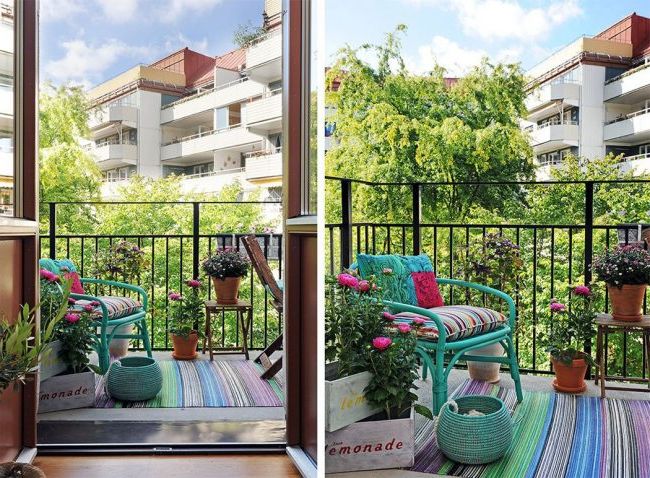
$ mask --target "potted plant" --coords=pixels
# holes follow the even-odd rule
[[[517,280],[524,263],[520,256],[520,247],[505,236],[491,233],[484,236],[482,241],[467,251],[467,260],[463,268],[467,275],[469,280],[483,284],[503,291],[512,294],[516,293]],[[500,380],[500,363],[466,361],[470,378],[495,383]],[[505,351],[499,342],[472,351],[472,355],[497,356],[503,356]],[[502,304],[494,296],[486,296],[486,306],[499,310]]]
[[[58,315],[61,309],[66,310],[68,306],[64,306],[68,300],[68,295],[63,293],[61,282],[58,275],[44,269],[40,269],[40,321],[41,329],[45,329]],[[53,340],[47,343],[44,343],[44,347],[40,363],[40,372],[39,376],[40,380],[44,380],[60,373],[64,372],[67,366],[59,355],[62,345],[60,340]]]
[[[222,304],[236,304],[238,300],[238,295],[241,279],[246,276],[250,268],[250,261],[246,256],[233,248],[224,248],[207,258],[202,265],[204,271],[212,280],[216,296],[217,303]]]
[[[366,345],[383,332],[385,323],[382,317],[383,306],[380,291],[376,284],[376,280],[373,276],[368,280],[359,280],[354,271],[346,271],[336,276],[326,277],[325,314],[325,345],[326,367],[325,388],[326,418],[325,423],[326,431],[331,432],[376,413],[377,409],[369,405],[364,394],[364,390],[371,380],[371,374],[368,370]]]
[[[42,381],[40,385],[39,400],[39,413],[93,406],[95,395],[95,374],[99,369],[90,363],[90,357],[96,337],[95,310],[98,304],[84,301],[78,304],[74,300],[70,300],[70,307],[55,329],[54,338],[62,344],[58,355],[67,366],[64,372]]]
[[[632,245],[620,246],[613,250],[606,250],[595,258],[593,262],[593,270],[599,279],[606,283],[609,296],[612,306],[612,315],[614,320],[627,321],[639,321],[643,318],[641,311],[647,285],[650,281],[650,253],[638,246]]]
[[[552,386],[558,391],[569,393],[581,393],[586,390],[585,375],[588,365],[594,365],[593,358],[583,351],[585,342],[590,341],[594,334],[594,320],[596,316],[594,309],[595,298],[589,286],[580,285],[571,289],[568,306],[552,298],[550,306],[550,321],[548,325],[548,335],[542,338],[550,357],[556,376]]]
[[[387,329],[383,334],[375,337],[361,349],[365,352],[365,362],[371,375],[368,385],[364,388],[364,395],[370,407],[378,411],[374,415],[333,432],[326,433],[326,469],[332,473],[351,471],[409,467],[413,465],[415,453],[415,431],[414,410],[432,420],[433,416],[431,410],[416,403],[418,397],[412,390],[416,388],[414,382],[418,377],[418,363],[416,351],[417,329],[420,325],[415,321],[411,325],[403,323],[394,328]]]
[[[144,251],[137,244],[126,241],[120,241],[112,245],[107,249],[102,249],[97,252],[94,259],[95,265],[94,273],[99,278],[107,280],[118,281],[126,283],[134,283],[139,277],[148,264]],[[129,339],[112,339],[109,345],[109,351],[112,357],[123,357],[128,353]],[[132,333],[133,329],[133,324],[128,324],[119,327],[115,335],[127,335]],[[109,327],[106,333],[111,334],[114,327]],[[110,295],[108,291],[104,291],[108,295]]]
[[[184,296],[175,292],[170,292],[168,296],[171,303],[170,324],[170,332],[173,344],[173,350],[172,357],[178,360],[191,360],[196,358],[198,341],[202,335],[199,329],[199,325],[203,312],[203,303],[200,297],[201,282],[195,279],[185,281],[190,290]]]

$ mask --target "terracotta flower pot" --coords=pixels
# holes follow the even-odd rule
[[[179,360],[192,360],[196,358],[197,354],[198,334],[194,331],[189,334],[188,338],[171,334],[173,345],[173,349],[172,358]]]
[[[574,359],[571,365],[567,365],[552,358],[551,359],[555,372],[556,378],[553,382],[554,389],[560,392],[569,393],[581,393],[585,391],[587,386],[584,380],[587,368],[587,362],[583,359]]]
[[[236,304],[238,300],[238,294],[240,285],[242,278],[240,277],[228,277],[221,279],[212,276],[212,280],[216,296],[216,300],[218,304]]]
[[[612,306],[612,315],[614,320],[634,322],[643,320],[641,311],[646,288],[646,284],[623,285],[621,288],[608,284],[607,287]]]
[[[467,361],[467,365],[470,378],[474,380],[485,381],[492,383],[496,383],[500,381],[500,377],[499,373],[501,364],[496,362],[479,362]],[[503,356],[505,352],[500,343],[496,343],[477,349],[471,351],[470,355],[487,356],[492,356],[499,357]]]

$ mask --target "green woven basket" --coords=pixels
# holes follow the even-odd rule
[[[156,396],[162,388],[162,373],[159,365],[153,358],[145,357],[125,357],[113,363],[109,369],[106,380],[106,391],[113,398],[125,401],[139,401],[148,400]]]
[[[450,459],[456,462],[466,464],[484,464],[500,459],[507,451],[512,441],[513,433],[513,425],[510,414],[505,405],[501,400],[495,397],[480,395],[468,395],[449,401],[443,405],[438,416],[437,429],[437,443],[440,450]],[[465,415],[469,410],[475,410],[485,414],[481,416]]]

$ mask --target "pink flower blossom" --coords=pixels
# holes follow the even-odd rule
[[[372,344],[374,348],[380,351],[386,350],[392,343],[392,340],[388,337],[384,337],[380,336],[373,339]]]
[[[99,307],[101,305],[99,301],[93,300],[95,301],[91,301],[90,304],[91,305],[94,307]]]
[[[580,285],[576,287],[573,291],[575,295],[583,296],[587,297],[591,295],[591,291],[589,287],[585,285]]]
[[[421,317],[415,317],[412,321],[413,324],[417,326],[421,326],[421,325],[425,324],[426,321],[427,320]]]
[[[69,323],[76,323],[80,318],[79,314],[69,312],[64,316],[65,320]]]
[[[360,281],[359,281],[356,287],[357,290],[361,292],[366,292],[370,290],[370,283],[366,280],[362,280]]]
[[[86,312],[92,312],[94,311],[94,307],[90,304],[85,304],[83,308]]]
[[[40,277],[50,282],[56,282],[59,280],[59,276],[45,269],[41,269],[40,272]]]
[[[178,301],[182,300],[182,297],[180,293],[174,292],[170,292],[168,295],[169,300],[174,301]]]
[[[200,281],[195,279],[191,279],[191,280],[186,281],[186,285],[190,287],[191,288],[197,288],[201,287],[201,283]]]
[[[382,316],[386,321],[390,321],[391,322],[395,320],[395,316],[391,314],[388,312],[383,312]]]
[[[553,312],[562,312],[566,310],[566,306],[563,304],[559,302],[552,302],[550,305],[550,310]]]
[[[342,286],[350,288],[356,288],[358,285],[359,281],[353,276],[349,274],[345,273],[342,273],[337,276],[338,283]]]
[[[73,305],[76,304],[76,300],[74,298],[70,297],[68,299],[68,303],[69,305]]]
[[[410,332],[411,330],[411,326],[405,323],[402,323],[398,325],[398,329],[400,333],[404,333],[405,334]]]

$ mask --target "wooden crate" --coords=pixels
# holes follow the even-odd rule
[[[67,366],[63,360],[58,356],[62,346],[61,342],[57,340],[49,343],[45,346],[41,355],[40,366],[39,373],[40,371],[40,381],[43,381],[49,378],[62,373],[67,369]]]
[[[95,399],[95,373],[90,371],[75,374],[61,375],[55,376],[41,382],[39,394],[39,413],[79,408],[90,407],[94,405]]]
[[[410,467],[414,465],[415,443],[415,423],[413,409],[409,418],[403,419],[371,421],[365,421],[354,423],[334,432],[325,432],[325,473],[332,473],[369,470]]]
[[[365,398],[364,390],[373,375],[369,372],[363,372],[354,375],[335,380],[325,380],[325,399],[326,413],[325,428],[327,432],[332,432],[375,414],[380,411],[369,406]],[[326,377],[335,375],[336,369],[336,364],[327,364],[326,369]]]

